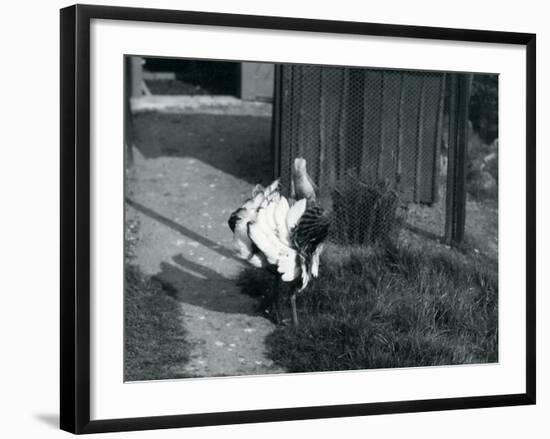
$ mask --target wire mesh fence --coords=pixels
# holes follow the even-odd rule
[[[498,247],[498,76],[489,74],[476,75],[470,84],[472,75],[438,72],[287,64],[274,66],[277,71],[274,98],[273,138],[275,149],[274,165],[284,187],[289,191],[292,162],[295,157],[305,157],[309,173],[318,187],[318,194],[323,204],[335,213],[330,239],[339,243],[369,245],[396,239],[404,229],[455,245],[465,242],[495,255]],[[256,79],[243,77],[239,80],[244,84],[248,79],[251,88],[257,89]],[[226,72],[228,66],[207,65]],[[273,70],[273,64],[261,64],[262,68]],[[201,79],[217,76],[200,74]],[[179,73],[173,75],[176,79],[184,77]]]
[[[403,224],[421,228],[438,235],[443,235],[445,216],[444,212],[445,172],[441,167],[446,75],[442,73],[318,66],[286,65],[281,67],[280,172],[283,185],[288,185],[293,157],[306,157],[310,175],[318,186],[320,197],[334,212],[335,221],[331,238],[339,242],[354,244],[371,244],[393,238]]]

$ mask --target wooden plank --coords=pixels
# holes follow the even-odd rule
[[[418,136],[418,115],[420,98],[422,86],[422,80],[421,75],[415,72],[405,72],[404,85],[403,114],[403,123],[402,127],[403,143],[401,151],[402,160],[401,189],[402,189],[401,196],[404,201],[415,201],[416,183],[416,164]]]
[[[345,172],[357,174],[360,170],[361,158],[361,152],[363,148],[363,136],[361,129],[365,110],[363,96],[366,91],[364,77],[364,70],[356,68],[349,68],[349,92],[345,101],[348,108],[348,113],[346,130],[347,134],[347,142],[345,152]]]
[[[382,168],[384,148],[385,148],[385,139],[384,135],[385,131],[385,114],[384,110],[385,94],[385,80],[386,72],[382,71],[380,73],[380,81],[379,104],[379,132],[377,160],[376,176],[379,181],[383,179]]]
[[[348,113],[348,105],[347,105],[349,93],[350,81],[350,69],[345,68],[344,71],[344,75],[342,95],[340,110],[338,145],[338,157],[339,177],[340,179],[344,177],[346,172],[346,159],[347,137]]]
[[[318,129],[319,131],[319,145],[318,176],[318,180],[317,182],[320,188],[326,188],[326,171],[325,167],[326,155],[326,132],[327,128],[326,105],[326,94],[324,76],[325,68],[320,66],[319,71],[319,110],[320,112]]]
[[[384,73],[379,70],[366,69],[363,74],[364,85],[363,102],[362,113],[363,111],[361,138],[361,142],[358,146],[361,152],[360,159],[360,173],[362,178],[366,180],[376,180],[378,173],[379,162],[381,154],[381,143],[380,130],[383,122],[382,113],[382,80]]]
[[[301,132],[302,136],[300,147],[300,156],[306,158],[308,165],[308,173],[315,183],[319,184],[319,170],[320,140],[320,109],[319,105],[320,77],[321,66],[300,66],[301,74],[301,86],[302,98],[300,108],[300,118],[302,122]]]
[[[395,180],[397,189],[401,191],[402,175],[403,171],[402,166],[402,155],[404,139],[403,129],[404,121],[404,84],[405,74],[400,72],[400,84],[398,114],[398,127],[397,129],[398,133],[396,149],[396,167]]]
[[[423,136],[422,153],[420,157],[420,175],[418,191],[419,191],[419,202],[431,205],[434,201],[434,184],[437,185],[437,178],[435,177],[437,166],[436,162],[437,160],[435,152],[437,135],[438,115],[440,109],[441,89],[441,78],[442,74],[430,73],[424,76],[425,85],[424,96],[424,108],[422,125],[423,127]]]
[[[290,183],[291,179],[290,176],[292,148],[293,146],[296,132],[295,127],[294,106],[293,99],[294,93],[293,76],[293,66],[285,64],[280,66],[281,78],[281,89],[280,140],[281,145],[280,150],[280,176],[283,193],[289,196],[291,188]]]
[[[324,171],[325,185],[327,189],[333,188],[337,181],[339,173],[338,163],[339,141],[339,131],[341,112],[344,77],[344,71],[342,68],[328,67],[324,69],[322,94],[324,94],[324,118],[326,150],[326,159],[324,163]]]
[[[414,199],[417,204],[420,200],[421,176],[422,169],[421,165],[424,145],[424,114],[425,106],[426,84],[426,80],[425,76],[422,76],[421,83],[421,90],[418,103],[417,126],[417,136],[415,160],[415,178]]]
[[[435,142],[434,149],[434,171],[432,175],[432,198],[434,203],[439,201],[439,185],[440,173],[441,147],[443,132],[444,106],[447,74],[442,74],[440,81],[440,91],[437,116],[437,122],[436,133],[434,141]]]
[[[394,185],[396,184],[395,176],[398,142],[400,92],[401,76],[400,72],[392,71],[384,71],[384,84],[382,104],[381,132],[383,131],[382,139],[380,179]]]
[[[294,87],[296,93],[293,102],[295,113],[295,117],[297,117],[297,129],[298,141],[296,144],[292,145],[293,157],[304,155],[303,148],[305,141],[305,137],[304,108],[303,94],[304,74],[303,66],[293,66],[294,72],[295,72]]]

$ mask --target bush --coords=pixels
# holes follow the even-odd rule
[[[332,192],[332,196],[334,215],[332,228],[334,240],[339,243],[357,245],[372,245],[379,244],[386,245],[395,241],[403,221],[399,214],[400,200],[397,191],[393,190],[386,182],[369,183],[349,176],[337,184]]]
[[[491,200],[498,201],[498,140],[489,145],[483,142],[479,135],[475,132],[470,135],[468,151],[467,173],[466,177],[468,193],[475,199],[479,201]]]
[[[473,79],[469,109],[470,118],[473,128],[485,143],[490,144],[498,137],[498,75],[476,74]]]

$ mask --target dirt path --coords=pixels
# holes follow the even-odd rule
[[[245,265],[235,257],[230,249],[231,235],[226,222],[231,210],[240,204],[250,192],[252,185],[193,157],[158,157],[146,160],[135,148],[133,169],[128,178],[129,195],[127,199],[129,215],[135,215],[139,221],[139,242],[136,249],[136,262],[144,273],[156,276],[181,305],[182,320],[194,346],[191,361],[178,372],[198,376],[245,375],[283,372],[265,356],[264,338],[275,328],[272,323],[258,314],[256,300],[240,293],[234,279]]]

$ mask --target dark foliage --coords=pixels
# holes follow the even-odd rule
[[[473,80],[469,110],[470,118],[473,128],[485,143],[490,144],[498,137],[498,75],[479,74],[474,76]]]
[[[333,237],[335,241],[342,244],[363,245],[386,244],[394,242],[398,235],[402,223],[402,219],[399,214],[399,207],[400,201],[397,191],[393,190],[386,182],[376,182],[372,183],[349,176],[336,185],[332,192],[333,208],[334,212],[332,230]]]

